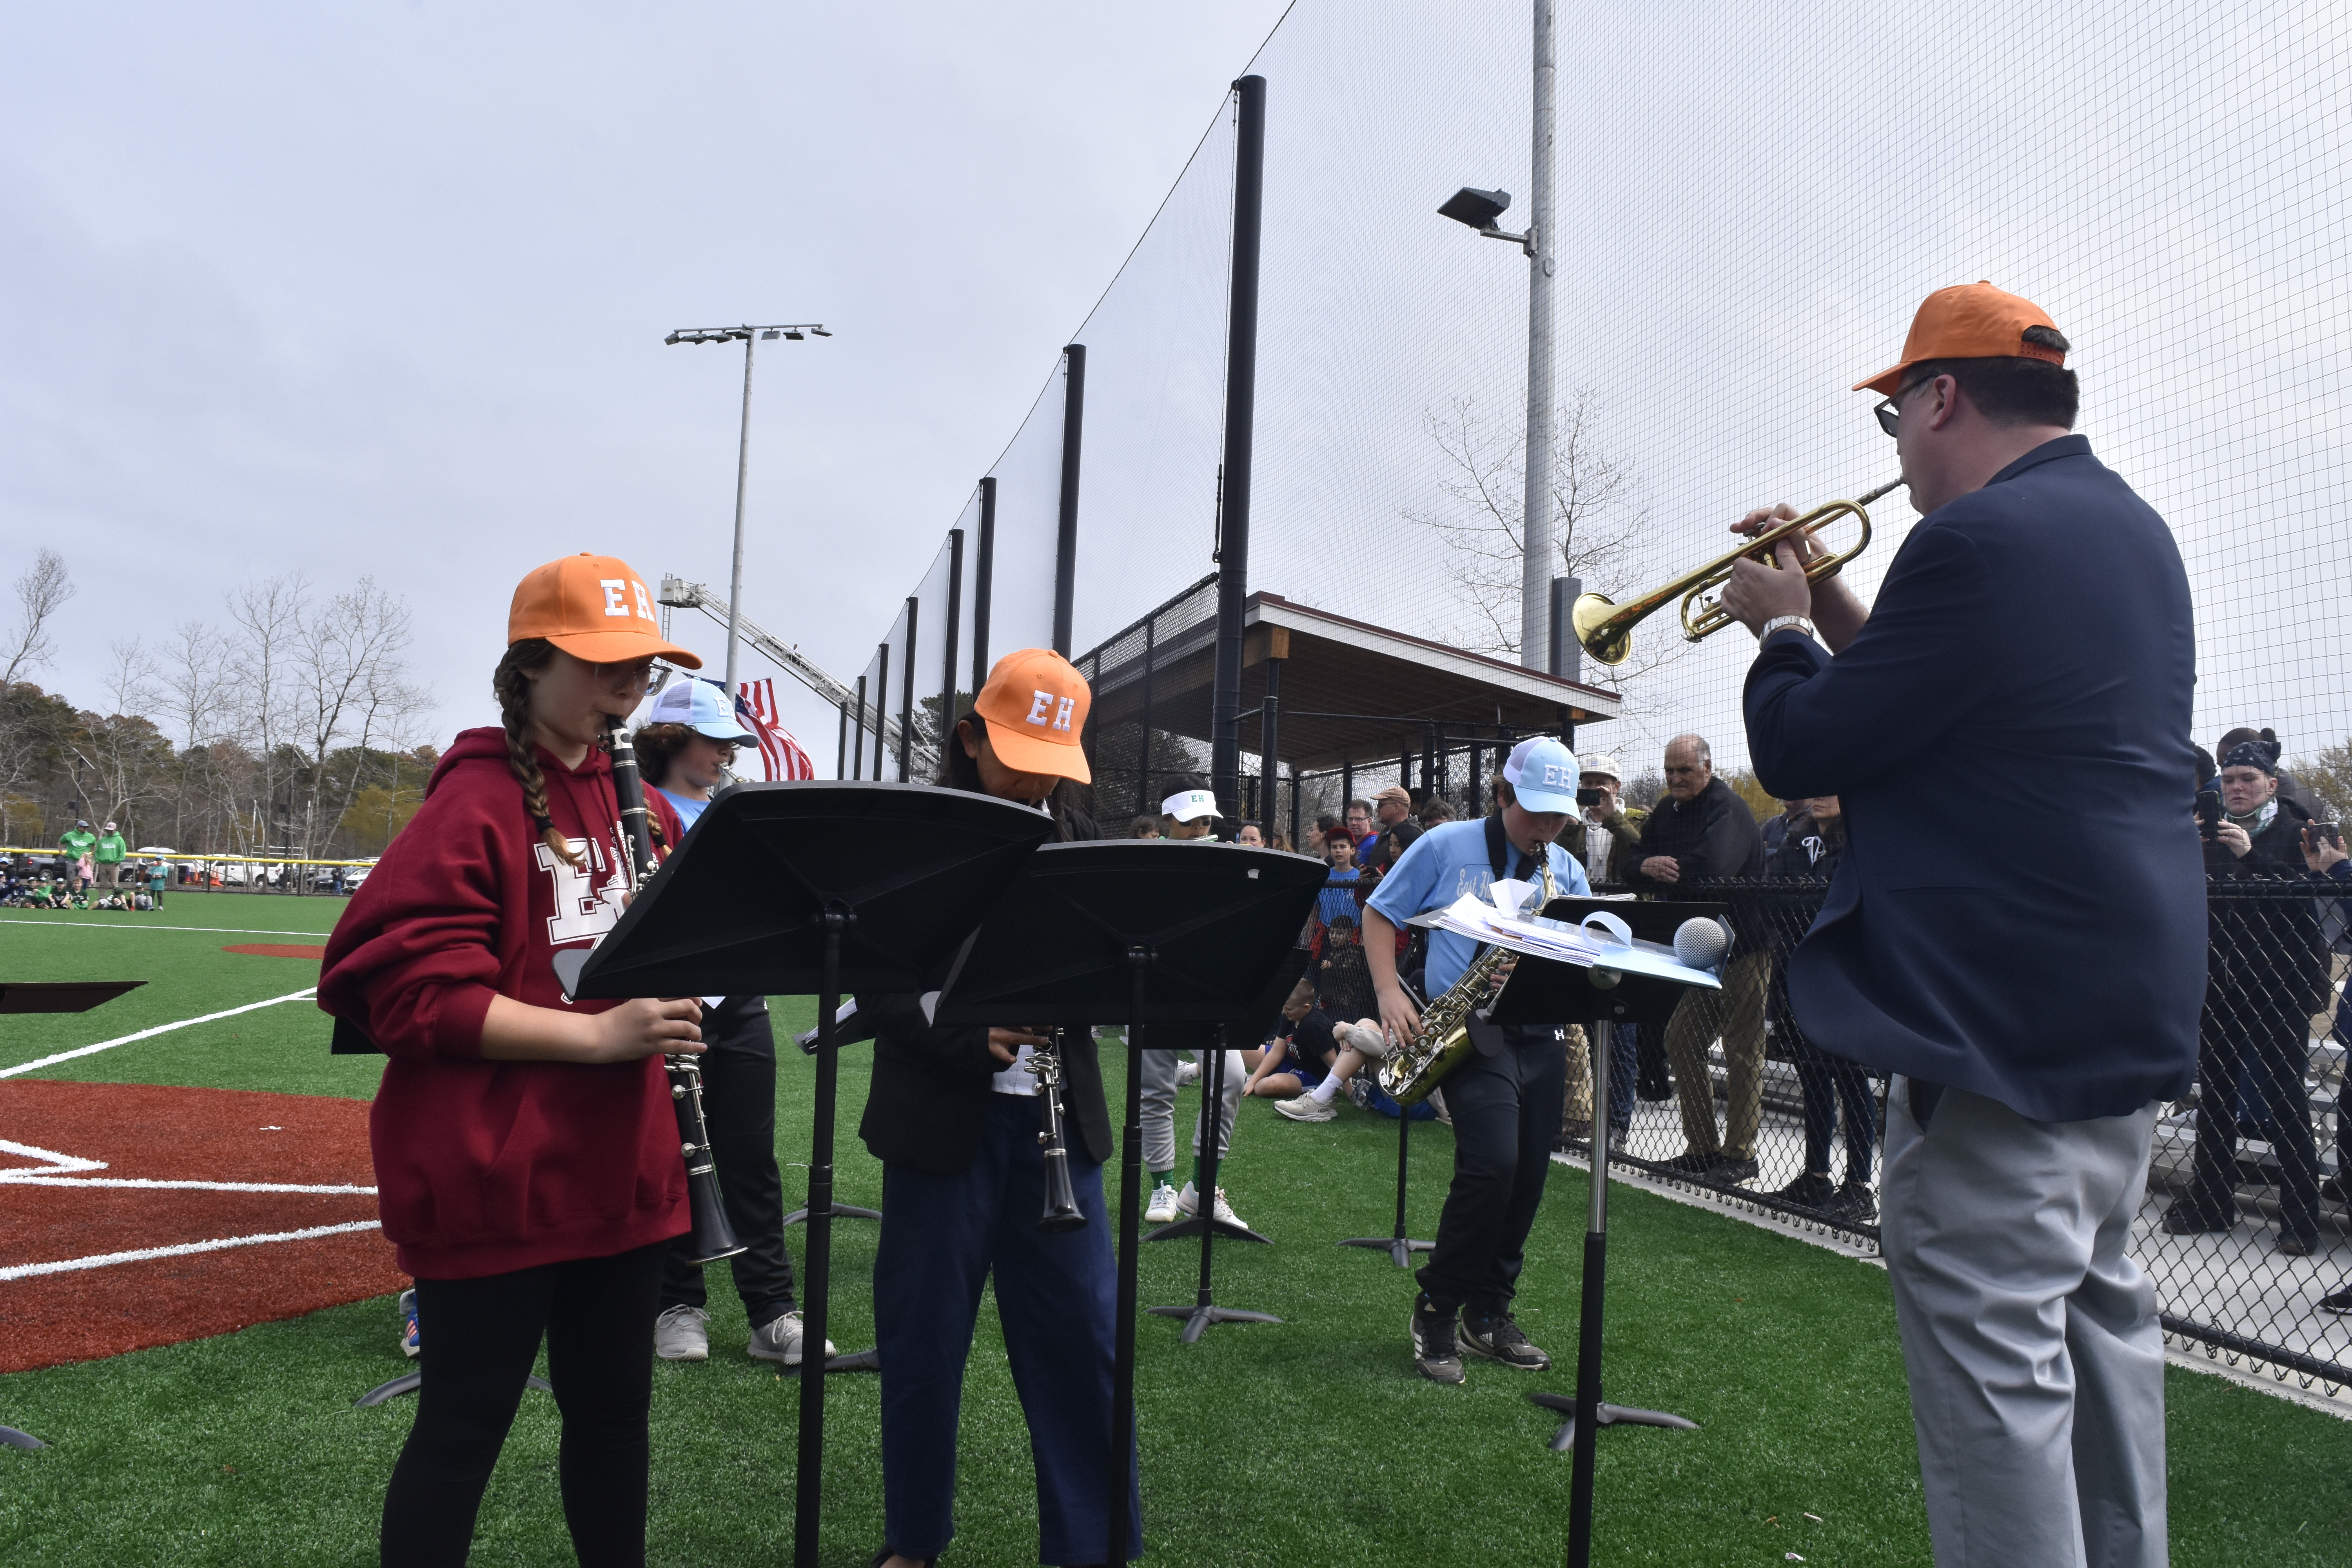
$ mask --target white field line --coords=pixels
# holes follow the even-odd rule
[[[107,1163],[0,1139],[0,1152],[44,1161],[47,1168],[37,1172],[20,1173],[52,1175],[104,1169]],[[1,1179],[18,1173],[0,1173]]]
[[[378,1188],[347,1184],[327,1184],[231,1182],[195,1180],[88,1177],[62,1174],[42,1170],[0,1170],[0,1184],[46,1187],[74,1187],[341,1195],[376,1195]]]
[[[104,1254],[43,1263],[0,1267],[0,1284],[24,1278],[39,1277],[243,1247],[302,1240],[380,1228],[380,1222],[373,1219],[290,1231],[219,1238],[185,1244]]]
[[[66,922],[5,917],[0,917],[0,922],[40,926],[55,930],[113,931],[131,930],[214,932],[223,934],[267,934],[311,937],[320,940],[321,945],[331,931],[261,930],[236,928],[215,928],[150,924],[145,922],[117,924],[113,922]]]
[[[45,1057],[0,1070],[2,1079],[184,1028],[212,1022],[292,1001],[310,1000],[315,996],[316,987],[307,987],[300,991],[215,1013],[155,1026],[129,1035]]]

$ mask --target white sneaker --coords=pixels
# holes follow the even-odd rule
[[[1152,1190],[1143,1215],[1145,1223],[1155,1225],[1173,1223],[1180,1215],[1180,1198],[1175,1187],[1162,1180]]]
[[[1179,1061],[1175,1080],[1180,1088],[1196,1083],[1201,1078],[1201,1064],[1196,1059],[1185,1058]]]
[[[1214,1194],[1213,1216],[1217,1221],[1241,1228],[1247,1228],[1245,1223],[1241,1221],[1229,1204],[1224,1189],[1220,1185]],[[1185,1215],[1196,1215],[1199,1206],[1197,1191],[1189,1180],[1178,1197],[1178,1206]]]
[[[665,1309],[656,1318],[655,1327],[655,1355],[666,1361],[701,1362],[708,1360],[709,1342],[707,1327],[709,1313],[703,1310],[682,1305]]]
[[[748,1353],[755,1358],[777,1362],[789,1366],[801,1365],[803,1352],[804,1327],[801,1312],[795,1310],[786,1312],[768,1324],[753,1330],[747,1346]],[[825,1344],[825,1354],[829,1358],[837,1353],[835,1344],[828,1339]]]
[[[1318,1100],[1309,1092],[1291,1099],[1276,1100],[1274,1107],[1276,1112],[1294,1121],[1311,1122],[1331,1121],[1337,1119],[1336,1107],[1328,1101]]]

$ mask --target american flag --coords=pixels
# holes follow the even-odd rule
[[[780,722],[772,679],[741,682],[735,703],[738,721],[757,736],[767,780],[813,780],[816,775],[811,756]]]

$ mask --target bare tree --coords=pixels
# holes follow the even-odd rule
[[[177,746],[172,842],[176,847],[184,841],[192,795],[201,788],[208,794],[219,773],[209,743],[218,739],[221,721],[228,716],[234,689],[229,652],[217,631],[202,621],[189,620],[174,626],[161,656],[162,669],[156,682],[158,712]]]
[[[292,721],[293,685],[310,588],[299,572],[241,585],[228,595],[229,614],[244,635],[235,655],[238,721],[259,763],[248,814],[256,841],[247,847],[267,854],[268,840],[287,826],[279,808],[279,784],[290,783],[282,752],[296,731]]]
[[[405,681],[404,652],[411,639],[409,613],[404,602],[364,577],[355,588],[301,618],[297,628],[294,665],[300,683],[301,719],[310,762],[304,837],[305,855],[341,823],[361,784],[362,767],[347,768],[331,815],[325,810],[331,782],[329,757],[341,742],[352,744],[362,760],[386,730],[421,704],[421,698]]]
[[[0,689],[5,689],[45,664],[53,651],[47,625],[56,612],[77,593],[60,554],[45,547],[37,551],[33,567],[16,580],[14,586],[21,612],[5,647],[5,665],[0,665]]]
[[[105,680],[107,711],[84,713],[70,743],[80,772],[86,769],[95,784],[97,798],[89,803],[99,818],[128,818],[132,807],[152,795],[169,744],[142,711],[153,704],[157,661],[138,637],[110,646],[112,658]]]
[[[1519,612],[1524,565],[1524,426],[1517,420],[1480,411],[1473,395],[1454,397],[1448,412],[1425,411],[1424,430],[1446,460],[1438,483],[1452,503],[1437,510],[1400,509],[1404,519],[1432,530],[1447,547],[1442,560],[1464,622],[1443,631],[1471,650],[1516,658],[1520,650]],[[1553,530],[1564,574],[1582,578],[1587,590],[1621,596],[1631,587],[1637,537],[1646,519],[1633,472],[1603,451],[1597,434],[1600,396],[1588,388],[1575,393],[1555,414],[1551,490]],[[1620,686],[1680,655],[1682,647],[1645,626],[1628,662],[1610,668]]]

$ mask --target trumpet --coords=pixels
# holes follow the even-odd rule
[[[1597,592],[1580,595],[1572,608],[1570,625],[1577,642],[1596,659],[1612,666],[1622,663],[1630,653],[1632,628],[1668,602],[1679,597],[1685,638],[1695,643],[1734,623],[1715,595],[1729,579],[1735,563],[1744,557],[1771,565],[1777,543],[1807,536],[1841,518],[1851,516],[1859,525],[1860,536],[1848,550],[1817,558],[1804,568],[1808,582],[1817,584],[1833,575],[1869,544],[1872,530],[1867,507],[1906,483],[1900,477],[1853,500],[1831,501],[1792,520],[1779,522],[1724,555],[1621,606]]]

